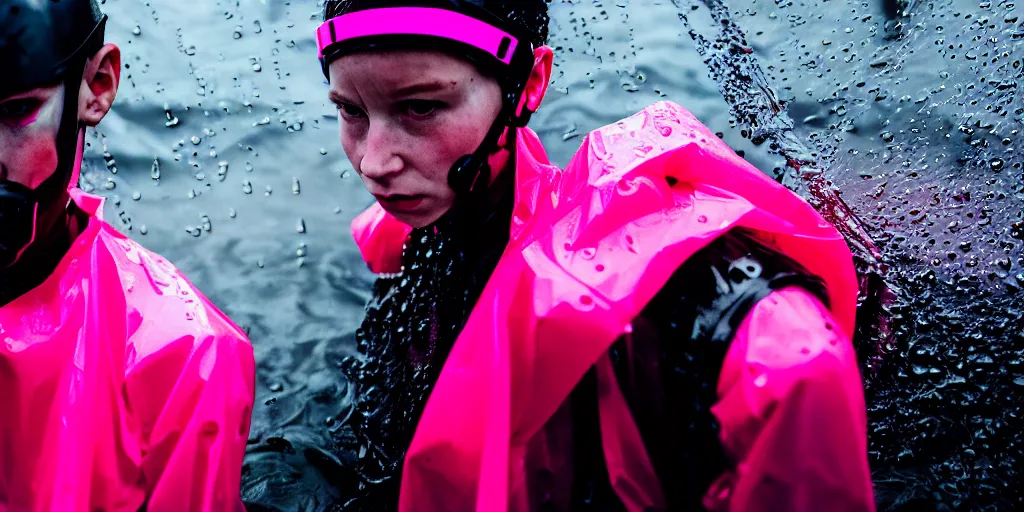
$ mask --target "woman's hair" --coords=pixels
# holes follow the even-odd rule
[[[528,41],[536,48],[547,44],[549,19],[547,0],[461,0],[455,3],[472,4],[485,10],[505,21],[516,36]],[[376,8],[393,7],[435,7],[452,9],[453,2],[442,0],[326,0],[324,8],[325,20],[340,16],[351,12]]]

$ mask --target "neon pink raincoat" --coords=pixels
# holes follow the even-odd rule
[[[240,473],[249,427],[255,373],[252,348],[244,334],[191,285],[170,263],[123,236],[100,218],[102,199],[72,189],[72,198],[90,217],[89,222],[51,276],[39,287],[0,308],[0,512],[46,512],[137,511],[145,504],[150,512],[215,511],[243,510],[240,498]]]
[[[509,244],[451,352],[424,411],[404,464],[400,509],[407,512],[529,510],[526,484],[530,455],[545,443],[542,429],[589,368],[597,365],[602,441],[613,487],[629,511],[664,510],[662,491],[605,353],[682,263],[714,239],[733,228],[748,228],[826,282],[832,311],[801,289],[782,289],[758,303],[738,329],[725,360],[718,385],[719,402],[711,409],[721,425],[721,443],[737,463],[735,473],[722,475],[704,497],[710,510],[874,511],[867,452],[865,407],[861,382],[852,347],[857,288],[851,255],[841,236],[805,202],[743,160],[682,107],[662,101],[623,121],[592,132],[564,171],[551,165],[536,135],[528,129],[518,130],[516,196]],[[407,227],[375,206],[354,221],[353,233],[372,271],[397,272]]]

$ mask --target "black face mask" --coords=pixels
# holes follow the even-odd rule
[[[33,246],[54,246],[48,240],[57,237],[67,237],[66,210],[69,200],[67,189],[77,163],[79,136],[82,128],[78,120],[79,91],[86,60],[102,47],[105,19],[94,0],[70,0],[54,1],[10,0],[0,10],[0,68],[5,70],[4,80],[0,80],[0,99],[37,88],[63,83],[65,87],[64,104],[56,141],[58,160],[57,166],[46,180],[34,190],[12,181],[0,181],[0,273],[7,271]]]

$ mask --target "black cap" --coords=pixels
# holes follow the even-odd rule
[[[105,17],[100,10],[96,0],[4,0],[0,5],[0,71],[4,77],[0,82],[0,99],[39,87],[58,85],[70,67],[95,53],[103,45],[102,36]]]

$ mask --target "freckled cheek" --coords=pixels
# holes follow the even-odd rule
[[[349,126],[346,126],[343,121],[339,121],[339,128],[340,140],[343,151],[354,169],[358,172],[359,163],[362,158],[362,138],[356,130]]]
[[[418,154],[429,160],[432,164],[424,167],[431,169],[431,179],[447,183],[447,176],[453,164],[460,158],[476,151],[479,142],[483,139],[483,135],[475,135],[479,128],[473,123],[460,123],[450,125],[435,131],[430,143],[425,145]]]

